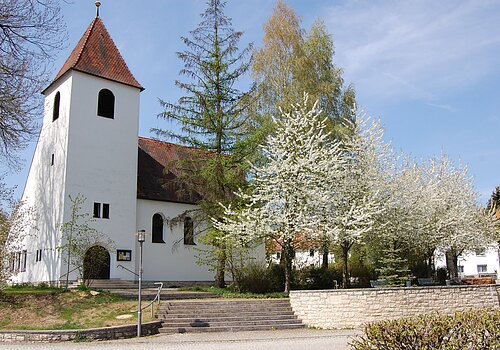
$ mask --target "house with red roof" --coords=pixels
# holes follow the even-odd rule
[[[144,280],[180,282],[213,280],[213,275],[206,266],[196,264],[197,247],[201,246],[196,235],[196,227],[203,226],[192,213],[196,211],[200,194],[183,191],[176,179],[175,170],[165,171],[166,165],[200,151],[170,143],[138,136],[138,129],[140,94],[144,89],[132,74],[101,19],[97,16],[91,23],[51,83],[43,92],[45,98],[43,123],[22,198],[37,214],[36,229],[28,228],[13,268],[16,272],[11,282],[45,282],[56,283],[66,279],[68,272],[70,281],[78,278],[78,267],[65,264],[65,250],[57,249],[65,244],[65,238],[61,232],[61,224],[69,221],[72,205],[71,199],[80,194],[86,198],[81,210],[93,217],[92,226],[113,242],[113,248],[98,246],[91,248],[105,250],[106,259],[93,273],[93,278],[135,280],[139,268],[137,231],[146,230],[143,261]]]

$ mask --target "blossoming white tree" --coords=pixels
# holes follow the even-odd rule
[[[343,264],[343,284],[345,288],[349,285],[348,254],[353,245],[362,241],[363,236],[374,228],[376,219],[384,210],[384,201],[382,197],[383,193],[381,185],[384,181],[384,174],[387,169],[387,163],[392,155],[389,145],[383,141],[383,130],[378,122],[370,120],[363,114],[357,114],[356,122],[348,129],[352,130],[352,135],[343,143],[341,155],[343,165],[340,172],[336,169],[332,169],[327,175],[325,192],[321,198],[325,201],[321,205],[322,229],[325,235],[341,247]]]
[[[340,159],[339,145],[328,142],[328,136],[324,131],[326,125],[315,105],[311,110],[307,108],[307,94],[302,104],[296,105],[291,113],[282,114],[281,118],[275,118],[276,128],[274,134],[269,136],[262,150],[267,162],[262,167],[252,166],[252,190],[251,194],[237,193],[245,203],[243,209],[236,211],[229,207],[225,209],[225,220],[214,220],[214,227],[246,241],[271,238],[282,247],[282,252],[285,265],[285,291],[289,292],[291,281],[291,269],[294,250],[294,242],[297,237],[318,235],[322,232],[318,229],[321,223],[318,204],[326,203],[331,197],[326,177],[332,179],[341,174],[343,165]]]

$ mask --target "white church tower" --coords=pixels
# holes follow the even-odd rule
[[[67,269],[63,259],[65,252],[56,249],[63,244],[60,229],[61,224],[68,221],[71,208],[69,196],[74,197],[81,193],[86,199],[83,210],[95,218],[94,227],[115,242],[119,242],[120,249],[134,251],[136,242],[134,231],[136,227],[138,123],[140,93],[143,89],[131,73],[98,15],[92,22],[50,85],[43,91],[45,102],[43,123],[23,195],[23,200],[37,212],[37,232],[31,232],[20,255],[17,273],[13,279],[14,283],[41,281],[54,282],[64,279]],[[110,251],[110,265],[104,273],[104,278],[132,279],[129,272],[116,268],[115,251]],[[134,270],[134,262],[120,261],[127,268]],[[78,274],[75,270],[70,275],[70,279],[75,280]]]

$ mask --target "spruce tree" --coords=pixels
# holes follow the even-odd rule
[[[177,181],[181,183],[183,188],[202,196],[198,203],[201,209],[198,218],[203,221],[221,216],[219,203],[227,204],[233,200],[233,193],[244,184],[244,159],[252,142],[247,136],[246,119],[244,113],[248,106],[247,94],[234,87],[238,81],[247,71],[250,65],[249,54],[252,48],[251,44],[240,50],[238,45],[243,33],[232,28],[231,19],[224,15],[225,1],[219,0],[208,0],[205,12],[201,14],[202,21],[195,30],[190,32],[190,36],[181,38],[187,49],[176,54],[185,65],[179,74],[186,79],[174,82],[185,94],[176,102],[160,101],[164,111],[160,116],[168,121],[173,121],[181,126],[180,132],[156,129],[157,134],[210,153],[200,153],[196,156],[177,161],[172,165],[177,171]],[[215,259],[217,259],[216,286],[224,287],[225,257],[223,243],[218,243],[213,246]],[[223,242],[216,239],[211,242]]]

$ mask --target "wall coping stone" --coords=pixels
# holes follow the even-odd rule
[[[292,290],[289,292],[290,294],[303,293],[335,293],[358,292],[369,292],[392,291],[419,291],[430,290],[443,289],[447,290],[454,289],[462,289],[485,288],[491,288],[493,287],[500,288],[500,285],[496,284],[484,284],[480,285],[463,285],[441,286],[419,286],[405,287],[371,288],[364,288],[342,289],[329,289],[307,290]]]
[[[128,324],[108,327],[81,329],[53,330],[14,330],[0,329],[0,342],[17,342],[21,341],[34,342],[52,342],[73,340],[78,335],[84,335],[93,340],[107,340],[129,338],[136,337],[137,324]],[[162,321],[153,321],[142,324],[142,331],[144,335],[151,335],[159,333],[158,329],[162,327]]]

